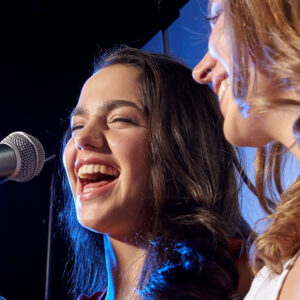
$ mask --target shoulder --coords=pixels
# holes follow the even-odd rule
[[[298,255],[295,260],[293,264],[289,267],[289,271],[287,276],[284,282],[278,299],[281,300],[287,300],[291,299],[296,300],[300,300],[300,292],[299,294],[300,286],[300,255]]]
[[[266,300],[264,299],[273,300],[277,300],[283,283],[287,273],[287,269],[286,271],[285,268],[281,274],[275,274],[265,265],[256,275],[252,283],[249,291],[244,299],[245,300]]]
[[[300,258],[294,257],[285,263],[282,273],[278,274],[273,273],[265,266],[258,272],[253,281],[250,290],[246,296],[244,300],[266,300],[264,299],[273,300],[292,300],[300,300],[300,296],[299,292],[300,286]]]

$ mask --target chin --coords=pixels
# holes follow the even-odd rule
[[[98,220],[88,220],[78,219],[80,225],[88,230],[96,233],[103,234],[108,233],[109,229],[107,228],[111,228],[111,226],[103,225],[104,224],[99,224]]]
[[[227,141],[232,144],[239,147],[251,147],[255,148],[262,147],[273,141],[271,140],[265,139],[261,139],[257,137],[254,137],[252,138],[248,136],[247,137],[243,137],[237,134],[233,134],[233,132],[227,133],[225,132],[224,134]]]
[[[224,134],[227,141],[232,144],[239,147],[257,147],[253,145],[250,145],[249,140],[242,137],[239,134],[235,133],[231,130],[225,130],[224,128]]]
[[[81,226],[92,232],[100,234],[104,234],[98,230],[95,226],[86,224],[86,225],[80,222]]]
[[[86,213],[82,211],[78,212],[77,210],[77,219],[80,225],[85,228],[94,232],[100,233],[99,228],[99,217],[97,218],[93,217],[91,214]]]

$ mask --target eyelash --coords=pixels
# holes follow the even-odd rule
[[[217,21],[220,16],[221,12],[220,11],[216,11],[218,12],[214,15],[207,16],[206,19],[210,24],[211,25],[215,25]]]
[[[73,125],[75,126],[71,126],[70,130],[71,128],[71,132],[73,132],[78,129],[80,129],[84,126],[82,125]]]
[[[118,117],[119,118],[115,118],[108,123],[119,122],[124,122],[128,123],[135,124],[131,119],[126,118],[122,118]],[[75,125],[70,128],[71,130],[71,132],[73,132],[84,127],[84,125]]]
[[[110,121],[110,123],[115,122],[125,122],[133,124],[135,124],[131,119],[118,117],[119,118],[116,118]]]

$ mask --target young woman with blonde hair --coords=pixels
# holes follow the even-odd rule
[[[209,51],[194,69],[193,78],[200,83],[212,82],[215,92],[219,97],[221,111],[224,117],[224,133],[228,141],[239,146],[258,147],[256,162],[256,185],[260,203],[268,215],[268,227],[254,242],[252,256],[252,265],[256,275],[250,291],[245,299],[275,299],[300,299],[300,190],[300,182],[299,178],[284,191],[281,182],[282,173],[281,168],[285,153],[289,151],[300,161],[300,4],[298,0],[212,0],[209,4],[209,18],[212,29],[209,41]]]

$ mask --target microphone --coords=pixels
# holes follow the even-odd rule
[[[25,182],[29,181],[39,174],[44,166],[45,160],[45,152],[43,147],[39,140],[32,136],[23,132],[19,131],[10,134],[6,137],[0,142],[0,177],[8,177],[8,179],[20,182]]]

